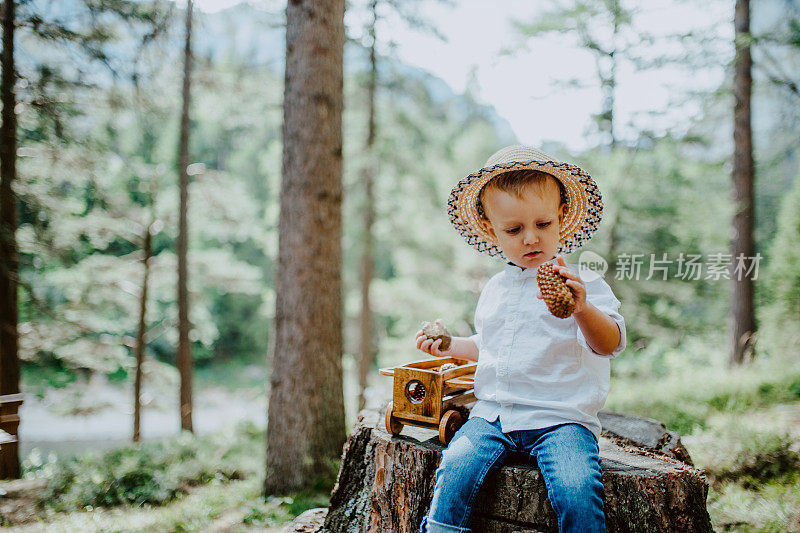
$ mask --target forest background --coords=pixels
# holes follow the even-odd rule
[[[726,278],[681,276],[679,256],[729,254],[731,231],[732,75],[710,90],[676,90],[671,106],[697,110],[670,124],[663,108],[614,129],[614,86],[624,83],[600,59],[594,80],[544,80],[564,94],[587,83],[597,101],[595,117],[587,117],[587,148],[577,151],[551,139],[538,148],[590,171],[604,195],[604,222],[587,247],[610,263],[606,277],[621,301],[628,328],[628,350],[614,362],[608,408],[658,419],[682,435],[693,458],[713,476],[709,507],[715,526],[783,530],[800,527],[800,366],[797,361],[800,333],[800,191],[798,152],[800,144],[800,7],[792,1],[766,0],[753,3],[756,251],[762,256],[755,288],[759,339],[747,365],[729,369],[727,330],[731,284]],[[77,42],[24,24],[17,33],[19,150],[17,183],[20,261],[19,334],[23,393],[20,440],[26,478],[52,479],[65,468],[104,468],[101,460],[68,463],[77,450],[113,448],[130,438],[133,374],[141,279],[141,239],[149,226],[152,236],[143,397],[143,439],[158,442],[178,432],[176,349],[177,154],[182,74],[183,7],[163,2],[152,19],[132,13],[99,13],[94,2],[31,0],[18,6],[28,20],[55,20],[88,37]],[[319,494],[254,502],[261,463],[248,459],[262,453],[270,368],[266,357],[275,306],[273,286],[280,186],[284,32],[283,8],[243,3],[214,13],[196,12],[190,156],[189,263],[197,432],[208,440],[173,441],[158,454],[182,446],[215,449],[221,431],[241,435],[241,464],[193,475],[240,487],[220,502],[200,490],[153,523],[203,527],[228,508],[245,505],[243,523],[274,525],[319,500]],[[433,73],[402,63],[390,42],[381,43],[377,69],[372,307],[375,362],[370,373],[366,404],[375,406],[388,397],[389,384],[375,370],[422,356],[411,344],[421,321],[442,317],[456,335],[471,335],[474,308],[483,283],[503,266],[465,246],[446,218],[445,199],[457,179],[480,167],[497,148],[519,140],[510,124],[471,88],[457,93]],[[358,363],[361,291],[359,277],[366,198],[362,184],[368,119],[369,39],[364,26],[369,3],[348,4],[345,68],[343,252],[345,406],[349,425],[358,412]],[[670,68],[689,78],[713,64],[732,72],[732,3],[718,2],[703,31],[674,35],[668,57],[646,53],[654,38],[636,24],[640,5],[633,5],[615,42],[617,61],[641,72]],[[602,31],[603,2],[552,3],[553,16],[515,24],[517,45],[501,53],[520,54],[544,37],[581,49],[584,28],[568,20],[595,17]],[[87,498],[75,481],[46,517],[85,527]],[[422,35],[436,35],[436,20],[425,20],[422,1],[401,20]],[[642,274],[635,279],[614,279],[624,254],[643,254]],[[667,272],[647,276],[652,260],[668,258]],[[142,520],[135,507],[115,514],[115,520]],[[588,11],[566,13],[567,3],[592,7]],[[395,3],[382,7],[391,22]],[[229,422],[250,421],[231,430]]]

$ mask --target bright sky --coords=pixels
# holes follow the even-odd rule
[[[518,48],[519,42],[509,20],[532,21],[551,3],[526,0],[456,0],[451,7],[432,2],[424,3],[423,17],[435,25],[448,41],[443,42],[432,36],[417,32],[391,20],[378,30],[397,43],[396,55],[405,62],[424,69],[441,78],[460,94],[470,86],[478,100],[494,107],[499,115],[508,120],[521,142],[538,147],[544,141],[562,142],[570,149],[579,150],[596,143],[588,135],[592,131],[591,115],[600,110],[601,94],[596,80],[594,59],[590,52],[579,49],[571,35],[555,33],[526,42],[527,47],[512,55],[502,55],[501,50],[508,47]],[[722,80],[723,68],[713,68],[691,73],[672,67],[636,72],[632,65],[623,61],[619,65],[615,115],[616,128],[621,137],[646,128],[657,133],[678,125],[697,113],[697,107],[674,105],[684,90],[717,87]],[[720,9],[720,3],[713,0],[704,3],[657,0],[635,0],[623,4],[640,6],[635,20],[636,28],[658,36],[689,31],[692,27],[707,26],[712,20],[732,21],[732,14]],[[212,12],[237,4],[241,0],[194,0],[200,10]],[[586,89],[563,88],[554,82],[580,78],[588,83]],[[665,40],[658,40],[652,53],[676,53]],[[716,32],[726,39],[732,38],[732,23],[719,25]],[[274,8],[280,5],[280,0],[260,2]]]

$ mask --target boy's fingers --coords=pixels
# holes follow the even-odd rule
[[[572,287],[577,288],[581,287],[582,284],[579,281],[575,280],[568,280],[566,281],[567,285]]]
[[[579,285],[583,283],[580,277],[573,275],[568,278],[566,282],[568,283],[571,282],[579,284]]]
[[[567,267],[557,269],[559,273],[562,277],[573,280],[580,281],[581,278],[574,272]]]
[[[577,278],[576,274],[569,269],[568,268],[564,268],[559,271],[562,276],[571,279],[577,279]]]

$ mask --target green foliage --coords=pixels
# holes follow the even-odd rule
[[[792,328],[796,331],[800,328],[800,176],[797,177],[791,191],[784,197],[777,219],[777,231],[771,243],[769,254],[770,262],[762,300],[768,302],[770,309],[766,310],[768,320],[775,320],[781,327]]]
[[[769,480],[780,480],[791,483],[797,482],[800,471],[800,457],[794,437],[788,434],[781,435],[768,432],[750,432],[741,435],[739,440],[740,448],[730,455],[721,456],[722,462],[707,467],[706,472],[712,477],[714,482],[720,483],[737,479],[745,488],[752,489]]]
[[[153,241],[147,322],[150,354],[167,363],[173,362],[176,341],[175,244],[176,177],[167,170],[173,165],[176,124],[169,111],[178,108],[177,90],[170,99],[162,88],[171,83],[171,73],[159,59],[143,53],[138,92],[123,84],[103,91],[65,93],[75,103],[91,110],[91,132],[83,144],[47,138],[23,143],[18,190],[23,200],[18,235],[21,254],[21,358],[37,366],[55,362],[67,369],[86,368],[123,379],[131,368],[142,280],[141,245],[145,229],[152,224]],[[209,165],[194,177],[190,186],[190,268],[194,354],[199,362],[217,357],[264,355],[269,326],[268,309],[260,304],[270,296],[264,279],[271,271],[271,262],[264,259],[269,226],[260,223],[264,211],[253,201],[246,180]],[[219,106],[203,106],[195,118],[201,130],[219,117],[202,113]],[[200,84],[195,93],[199,102],[219,88]],[[252,87],[268,85],[269,72],[249,79]],[[20,119],[22,128],[33,126],[36,116],[24,113]],[[227,132],[215,125],[218,138],[224,138]],[[243,158],[258,159],[257,154],[249,153]],[[263,174],[249,177],[261,181]],[[242,128],[232,123],[230,129]]]
[[[763,357],[750,366],[731,369],[727,368],[727,354],[722,343],[689,343],[681,347],[664,351],[657,358],[662,366],[662,372],[657,374],[648,372],[649,359],[624,361],[621,357],[614,371],[614,378],[606,405],[606,409],[653,418],[662,422],[670,429],[682,434],[690,434],[707,428],[710,419],[721,414],[734,415],[781,404],[795,404],[800,402],[800,369],[791,363],[791,351],[768,345],[762,347]]]
[[[261,360],[267,351],[268,332],[269,324],[262,309],[263,301],[261,294],[247,294],[223,293],[212,298],[213,304],[211,313],[215,318],[219,334],[211,348],[214,353],[214,357],[220,360],[239,359],[245,361]]]
[[[31,384],[27,392],[43,398],[49,389],[58,389],[63,388],[75,382],[78,376],[77,372],[71,368],[66,368],[62,365],[60,360],[53,360],[40,364],[26,363],[22,365],[22,381]]]
[[[99,506],[163,504],[186,492],[190,486],[206,484],[214,480],[224,482],[259,473],[258,452],[262,447],[264,434],[244,425],[238,429],[236,435],[219,434],[208,437],[198,437],[185,433],[163,442],[149,442],[120,448],[100,454],[91,453],[59,463],[47,470],[35,462],[30,463],[29,477],[35,477],[38,472],[46,472],[51,481],[39,500],[42,506],[57,511],[67,511]]]
[[[242,522],[246,525],[256,527],[268,527],[277,525],[288,521],[309,509],[328,506],[330,490],[324,491],[303,491],[290,496],[271,496],[252,505],[243,517]]]
[[[66,461],[59,459],[53,454],[45,458],[35,449],[23,463],[26,478],[44,478],[49,481],[47,491],[39,495],[38,517],[47,528],[60,531],[113,530],[138,531],[204,531],[223,515],[227,524],[239,521],[249,527],[274,527],[286,523],[307,509],[327,506],[332,482],[329,475],[321,476],[319,485],[297,493],[263,498],[264,432],[251,424],[241,424],[234,431],[199,437],[186,433],[161,442],[147,442],[133,446],[127,446],[100,454],[92,453]],[[337,466],[332,464],[334,475]]]
[[[610,270],[606,277],[622,303],[621,311],[627,320],[629,346],[641,350],[654,343],[674,348],[692,337],[713,333],[726,318],[729,281],[725,279],[708,279],[704,268],[697,279],[679,272],[679,258],[700,254],[702,263],[706,263],[712,253],[728,253],[728,227],[731,213],[727,198],[718,192],[726,189],[728,178],[721,164],[685,157],[692,146],[670,137],[655,139],[642,138],[634,149],[623,148],[608,152],[594,150],[581,156],[581,161],[598,183],[604,198],[604,217],[597,234],[584,249],[595,251],[608,261]],[[638,273],[625,268],[626,255],[630,257],[638,256],[642,264]],[[667,261],[667,275],[649,268],[664,257]],[[582,250],[573,254],[576,260]]]

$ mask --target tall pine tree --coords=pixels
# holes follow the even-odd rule
[[[754,255],[754,190],[753,186],[754,170],[751,118],[752,69],[749,0],[736,0],[735,19],[734,94],[735,98],[734,117],[733,189],[734,211],[731,249],[733,264],[741,257],[748,263]],[[731,366],[741,364],[751,357],[756,330],[753,302],[753,279],[747,275],[732,275],[731,310],[731,345],[729,362]]]
[[[188,249],[188,225],[187,220],[188,202],[189,132],[190,124],[189,109],[191,101],[191,82],[192,50],[191,45],[193,0],[188,0],[186,11],[183,83],[182,88],[182,105],[180,127],[179,158],[178,156],[180,197],[179,210],[179,222],[177,246],[178,274],[178,331],[179,335],[177,355],[177,364],[180,376],[180,413],[181,429],[193,432],[192,413],[192,358],[189,334],[190,329],[187,255]]]
[[[5,0],[3,8],[3,30],[2,79],[0,83],[0,99],[2,103],[2,124],[0,128],[0,396],[20,393],[20,374],[18,336],[17,282],[18,274],[18,255],[16,239],[17,219],[16,197],[13,188],[16,175],[17,131],[15,86],[16,78],[14,56],[15,0]],[[4,444],[0,452],[0,478],[19,478],[21,474],[18,453],[18,442]],[[0,428],[16,437],[19,423],[16,402],[0,405]]]
[[[270,340],[271,372],[268,418],[265,494],[279,493],[310,486],[314,481],[329,474],[340,456],[345,437],[345,426],[342,375],[342,215],[342,122],[343,92],[344,0],[298,0],[287,3],[283,140],[283,170],[280,200],[278,261],[275,276],[276,304],[273,335]]]

